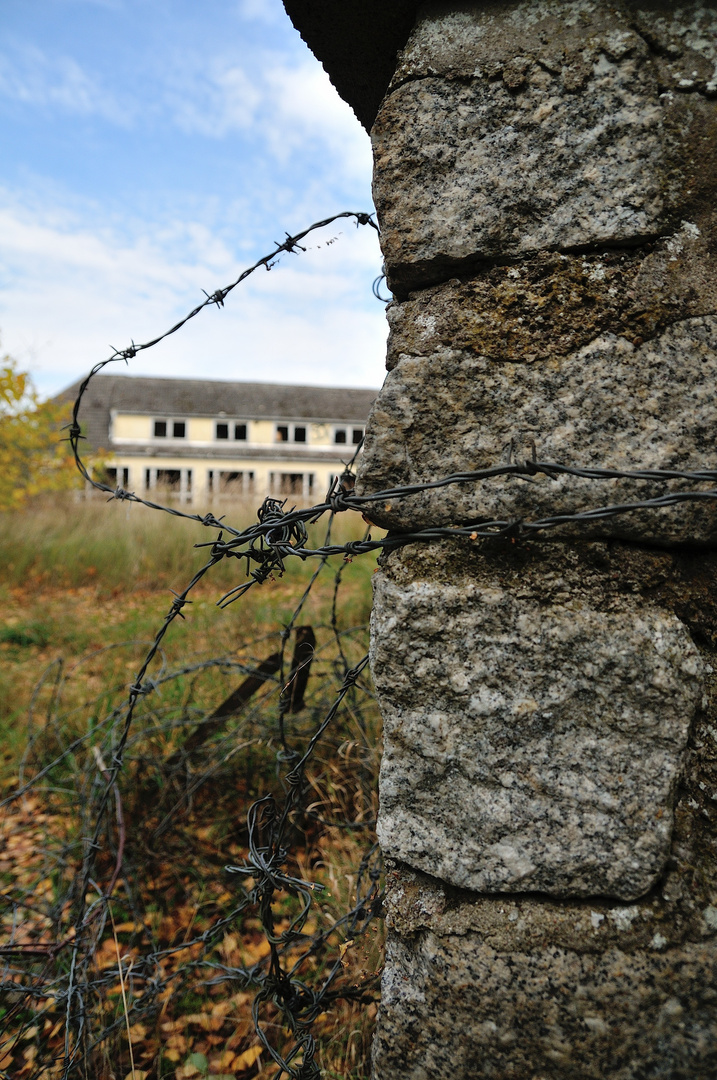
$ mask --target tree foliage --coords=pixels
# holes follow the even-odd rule
[[[44,493],[70,489],[78,486],[79,479],[68,442],[63,440],[61,427],[69,421],[69,406],[49,401],[41,402],[28,374],[18,370],[16,362],[7,355],[0,359],[0,511],[19,507],[26,499]]]

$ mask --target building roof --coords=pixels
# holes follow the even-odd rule
[[[284,7],[297,30],[316,57],[320,60],[341,97],[349,103],[366,130],[370,130],[395,69],[397,53],[405,46],[418,10],[422,5],[421,0],[284,0]]]
[[[79,418],[92,449],[109,449],[110,411],[173,417],[207,416],[218,417],[222,415],[239,419],[298,420],[326,422],[352,422],[365,424],[377,391],[369,389],[317,387],[264,383],[106,375],[99,374],[92,379],[83,397]],[[59,402],[74,401],[82,381],[78,380],[53,399]]]

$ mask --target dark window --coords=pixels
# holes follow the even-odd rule
[[[158,469],[157,472],[156,482],[158,487],[164,488],[169,491],[178,491],[180,487],[181,475],[180,470],[166,469]]]
[[[245,474],[242,472],[229,472],[223,471],[219,473],[219,489],[220,493],[232,496],[240,496],[245,493]]]
[[[154,422],[154,437],[166,437],[167,433],[167,422],[162,420],[158,420]]]
[[[288,442],[289,435],[289,431],[288,426],[284,425],[277,425],[276,432],[276,442]]]
[[[364,433],[362,428],[353,428],[352,435],[352,439],[353,445],[357,445],[361,442]]]
[[[234,439],[244,441],[247,439],[247,425],[238,423],[234,425]]]
[[[285,495],[301,495],[303,490],[304,473],[280,473],[280,489],[279,493]]]
[[[216,425],[216,439],[228,439],[229,435],[229,427],[228,423],[222,423],[218,422]]]
[[[334,444],[346,444],[347,440],[347,434],[346,429],[340,428],[336,428],[334,434]]]
[[[186,423],[183,421],[173,421],[173,437],[178,438],[184,438],[186,434]]]
[[[294,441],[304,443],[306,442],[306,428],[303,426],[296,426],[294,429]]]

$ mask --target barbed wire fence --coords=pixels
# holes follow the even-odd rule
[[[376,707],[364,678],[366,626],[339,627],[340,581],[335,581],[330,619],[314,627],[322,643],[313,644],[313,628],[296,625],[317,578],[315,573],[280,633],[280,652],[260,661],[209,660],[169,670],[157,639],[150,646],[161,669],[145,681],[134,705],[133,729],[126,733],[126,705],[112,709],[75,738],[69,738],[73,717],[61,708],[62,684],[76,677],[55,664],[44,680],[49,699],[44,725],[31,724],[17,789],[2,803],[5,809],[40,792],[43,819],[54,806],[56,816],[37,832],[38,864],[34,878],[4,892],[3,907],[12,917],[0,954],[6,1003],[0,1047],[7,1056],[43,1023],[62,1023],[65,1047],[53,1059],[44,1039],[43,1056],[30,1076],[99,1076],[96,1055],[115,1037],[161,1016],[169,993],[175,998],[194,986],[256,989],[254,1032],[276,1066],[289,1065],[289,1075],[316,1075],[311,1024],[338,999],[371,1002],[378,972],[359,982],[345,974],[341,942],[356,943],[380,911],[381,860],[374,843],[375,800],[331,800],[305,769],[321,743],[328,758],[347,750],[358,767],[374,747],[355,738],[347,747],[348,723],[326,736],[343,705],[354,727]],[[266,750],[268,741],[283,772],[280,794],[261,796],[249,807],[245,857],[220,869],[192,850],[192,832],[183,846],[175,835],[186,819],[186,807],[208,786],[223,787],[242,752]],[[233,880],[208,928],[162,947],[137,887],[152,860],[166,862],[177,856],[193,859],[219,883]],[[313,901],[322,897],[323,887],[286,869],[313,820],[332,828],[367,833],[371,839],[356,871],[354,900],[340,916],[306,929]],[[241,685],[215,710],[148,704],[176,681],[221,671],[225,681],[244,676]],[[216,955],[226,934],[253,910],[258,912],[269,951],[249,966]],[[132,919],[131,938],[111,965],[103,963],[102,946],[128,927]],[[126,1011],[108,1021],[106,1003],[118,981],[127,1000]],[[317,669],[339,689],[329,709]],[[107,688],[76,711],[101,714],[97,707],[113,688]],[[122,734],[123,764],[106,795]],[[70,805],[75,820],[68,832],[56,808]],[[152,802],[152,820],[138,820],[138,804]],[[282,657],[293,635],[298,643],[282,674]],[[296,688],[309,667],[316,690]],[[271,741],[267,737],[267,713],[279,714]],[[320,979],[312,987],[301,975],[307,966]],[[276,1032],[276,1011],[281,1014],[285,1047]],[[283,898],[280,917],[273,911],[279,895]],[[288,898],[299,911],[285,912]],[[44,687],[37,687],[35,711]],[[251,646],[260,654],[264,640]]]
[[[116,351],[95,366],[79,387],[68,435],[78,468],[88,485],[115,500],[132,502],[194,522],[216,535],[194,546],[207,551],[206,561],[174,599],[132,683],[126,702],[110,711],[94,728],[63,745],[61,713],[50,708],[38,752],[38,736],[29,742],[25,770],[36,769],[3,803],[8,806],[45,784],[51,792],[63,766],[74,763],[81,828],[79,838],[58,838],[49,857],[55,876],[66,884],[51,910],[45,905],[42,916],[57,930],[70,909],[70,924],[63,934],[41,942],[23,939],[23,923],[38,910],[32,894],[5,898],[11,909],[10,943],[0,948],[5,988],[12,990],[13,1039],[36,1022],[39,1003],[51,1001],[64,1029],[63,1050],[55,1076],[91,1075],[93,1057],[111,1036],[146,1017],[156,1017],[173,988],[201,974],[207,985],[233,984],[256,990],[251,1015],[260,1045],[275,1065],[274,1079],[315,1080],[320,1074],[312,1028],[320,1014],[339,998],[369,1001],[377,973],[354,986],[341,981],[346,944],[362,936],[381,912],[381,858],[373,838],[358,868],[353,906],[329,926],[309,931],[309,921],[320,886],[301,874],[292,849],[299,821],[321,820],[323,815],[311,806],[316,787],[309,771],[322,744],[336,750],[331,733],[342,710],[350,709],[366,732],[359,694],[373,706],[367,675],[368,654],[354,657],[356,640],[339,629],[340,584],[344,568],[355,556],[447,540],[474,542],[524,538],[629,514],[717,500],[717,489],[692,487],[643,498],[528,519],[500,520],[481,512],[480,505],[461,519],[376,535],[372,519],[382,520],[401,501],[443,488],[489,484],[500,480],[567,477],[602,482],[717,484],[717,470],[613,469],[539,460],[536,448],[528,460],[516,461],[511,446],[506,459],[491,466],[363,494],[354,491],[356,455],[317,506],[286,508],[286,503],[267,497],[250,527],[238,528],[210,513],[196,515],[95,479],[82,458],[81,405],[90,380],[109,363],[130,359],[173,334],[208,306],[222,306],[231,291],[261,266],[270,269],[282,253],[299,253],[307,235],[344,217],[378,230],[370,214],[346,212],[323,220],[286,239],[227,286],[214,292],[167,332],[147,342]],[[97,971],[96,956],[114,921],[113,907],[132,912],[141,926],[144,913],[132,891],[122,781],[128,763],[137,766],[139,744],[179,725],[176,716],[165,717],[145,704],[168,682],[211,667],[242,671],[248,684],[237,692],[244,707],[258,687],[267,682],[278,705],[276,762],[280,773],[280,793],[262,795],[249,806],[244,859],[225,865],[225,874],[236,883],[237,900],[200,934],[163,949],[151,947],[133,957],[130,971],[124,971],[120,956]],[[218,564],[237,559],[244,577],[219,598],[221,609],[240,601],[248,591],[284,574],[291,561],[317,560],[317,568],[280,635],[280,650],[262,664],[241,665],[222,660],[151,675],[167,632],[189,603],[191,593]],[[344,560],[336,574],[328,628],[336,651],[331,662],[341,677],[334,699],[309,731],[288,733],[287,717],[303,697],[308,667],[320,653],[298,622],[317,577],[334,555]],[[268,951],[249,967],[221,963],[210,955],[212,949],[249,909],[257,912]],[[240,724],[213,743],[215,754],[181,794],[186,801],[222,767],[221,753],[232,757],[256,739],[257,714],[248,708]],[[168,761],[176,769],[207,740],[197,732],[214,735],[222,708],[196,718],[195,734]],[[362,539],[336,542],[331,533],[338,514],[359,513],[369,524]],[[339,823],[348,830],[372,830],[376,807],[364,785],[362,812]],[[119,981],[125,1013],[106,1023],[101,1002]],[[151,841],[156,844],[177,812],[177,803],[164,806]],[[301,973],[331,948],[334,958],[312,968],[314,987]],[[327,518],[323,542],[312,544],[310,530]],[[298,643],[290,666],[285,654],[293,632]],[[127,888],[120,901],[115,890],[121,879]],[[42,1076],[47,1063],[40,1063],[30,1078]],[[288,917],[282,904],[288,897],[293,907]],[[373,293],[384,301],[377,278]],[[100,869],[110,880],[102,888]],[[183,962],[167,966],[173,955]]]

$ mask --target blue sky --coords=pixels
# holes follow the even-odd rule
[[[290,23],[278,0],[3,0],[0,28],[0,346],[31,372],[42,394],[56,393],[116,348],[157,335],[215,288],[227,283],[289,233],[340,210],[371,210],[369,139]],[[234,293],[223,310],[209,309],[179,334],[133,361],[129,373],[371,386],[382,382],[386,330],[383,307],[370,292],[382,261],[374,231],[342,223],[311,239],[306,255],[285,257],[272,273],[259,272]]]

